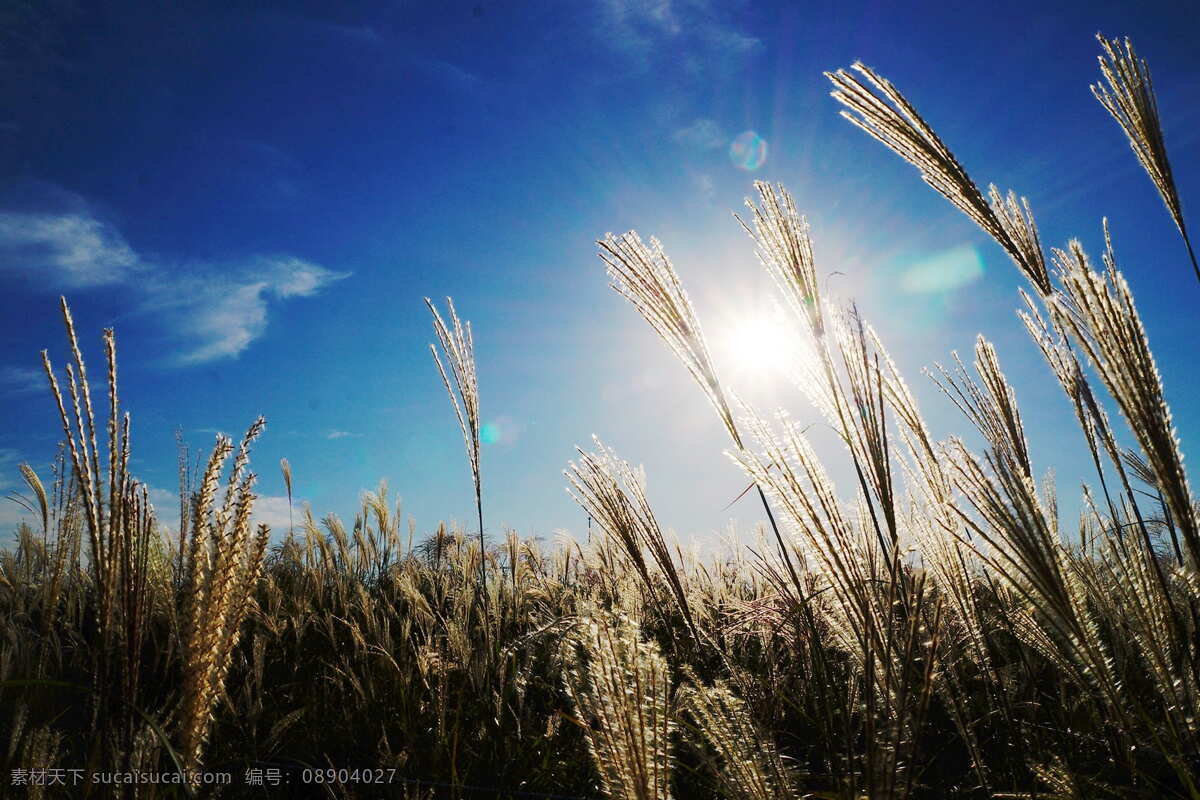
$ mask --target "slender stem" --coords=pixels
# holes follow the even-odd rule
[[[764,493],[759,485],[756,482],[755,486],[777,541],[780,550],[792,580],[798,592],[802,593],[802,588],[797,574],[786,546]]]
[[[488,662],[492,661],[492,652],[489,627],[490,623],[490,606],[487,593],[487,585],[486,556],[480,483],[476,480],[476,500],[479,529],[480,553],[480,574],[479,593],[481,598],[484,616],[484,622],[483,629],[488,650]]]
[[[1185,228],[1181,225],[1180,229],[1193,269],[1198,281],[1200,281],[1200,265],[1197,261],[1197,257],[1194,251],[1187,232]]]

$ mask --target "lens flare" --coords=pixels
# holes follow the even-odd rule
[[[729,155],[732,162],[736,167],[748,171],[754,171],[761,167],[767,160],[768,146],[766,140],[761,137],[753,130],[748,130],[738,135],[730,144]]]
[[[907,293],[944,293],[958,289],[974,282],[982,277],[984,272],[983,260],[972,245],[963,245],[942,252],[908,265],[904,270],[900,279],[901,288]]]
[[[486,444],[495,444],[501,441],[502,435],[501,427],[497,423],[489,422],[481,425],[479,433],[481,443]]]

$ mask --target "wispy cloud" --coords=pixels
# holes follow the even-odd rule
[[[365,25],[341,25],[326,23],[325,27],[332,33],[354,44],[378,46],[384,44],[384,39],[380,32],[373,27]]]
[[[762,41],[756,37],[741,32],[733,27],[713,23],[708,25],[701,26],[698,30],[698,36],[721,54],[734,56],[748,54],[758,50],[763,47]]]
[[[429,76],[452,87],[461,91],[473,90],[483,84],[483,79],[478,75],[464,68],[446,60],[411,56],[411,61]]]
[[[53,292],[115,284],[128,288],[134,310],[156,317],[179,344],[172,363],[191,364],[238,356],[266,331],[272,302],[312,296],[347,275],[292,256],[259,257],[231,265],[203,263],[180,266],[144,258],[131,247],[117,230],[87,210],[80,197],[58,190],[71,209],[60,213],[0,210],[0,271],[25,273],[39,287]],[[33,378],[22,369],[0,369],[0,386],[22,391],[33,385]]]
[[[7,365],[0,368],[0,395],[20,395],[42,393],[49,395],[50,390],[48,379],[45,373],[41,368]],[[90,380],[88,384],[93,397],[104,397],[107,391],[107,385],[102,381]],[[39,359],[33,355],[31,362],[36,363]]]
[[[66,288],[91,287],[122,282],[137,268],[140,259],[114,228],[89,215],[80,213],[59,214],[6,212],[0,212],[0,270],[27,274],[40,282],[50,282]]]
[[[311,37],[314,36],[356,46],[379,46],[384,44],[384,38],[378,29],[372,26],[363,24],[348,24],[297,14],[265,11],[257,14],[256,21],[264,26],[287,34]]]
[[[269,301],[312,296],[328,284],[347,277],[348,273],[334,272],[318,265],[295,258],[261,259],[233,276],[214,273],[163,279],[152,291],[151,304],[159,309],[173,308],[178,337],[186,344],[176,360],[182,364],[195,364],[239,355],[267,329]]]
[[[706,200],[711,202],[715,197],[716,192],[715,189],[714,181],[711,175],[706,173],[698,173],[692,176],[693,184],[698,194]]]
[[[730,138],[714,120],[706,118],[698,118],[688,125],[675,131],[671,136],[675,141],[688,146],[703,149],[714,149],[723,147]]]
[[[39,392],[48,391],[48,379],[42,370],[30,367],[10,366],[0,367],[0,391],[9,394],[28,394]]]
[[[680,23],[670,0],[604,0],[603,7],[612,26],[610,30],[614,42],[620,46],[630,49],[640,50],[649,47],[653,34],[673,36],[680,32]]]
[[[272,12],[267,11],[256,15],[254,21],[270,30],[271,34],[317,41],[353,48],[356,55],[399,55],[404,64],[414,67],[436,81],[455,89],[464,91],[476,88],[483,83],[483,79],[472,71],[442,58],[421,56],[387,33],[387,26],[380,27],[364,24],[348,24],[305,14]]]
[[[763,46],[759,39],[741,31],[733,21],[729,9],[710,0],[601,0],[601,11],[604,18],[603,39],[645,66],[662,43],[678,44],[685,39],[690,46],[688,51],[694,56],[692,68],[697,69],[707,60],[747,55]],[[663,52],[678,53],[678,48],[668,48]]]
[[[331,440],[346,438],[361,438],[364,434],[335,429],[327,432],[324,438]]]
[[[20,454],[17,450],[10,448],[0,448],[0,492],[9,492],[16,488],[21,482],[18,469],[21,459]]]

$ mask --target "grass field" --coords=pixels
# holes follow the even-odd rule
[[[761,183],[742,223],[804,342],[794,366],[798,385],[846,447],[820,456],[790,417],[762,415],[725,391],[680,278],[659,244],[631,233],[598,242],[612,282],[694,377],[729,433],[729,455],[756,489],[767,521],[755,537],[704,559],[685,554],[650,508],[643,474],[598,440],[565,469],[568,487],[594,524],[587,541],[484,540],[479,397],[471,329],[454,308],[430,304],[437,338],[434,354],[461,429],[476,492],[477,530],[406,531],[384,485],[366,496],[352,525],[298,511],[291,531],[255,527],[250,447],[266,423],[256,419],[238,444],[219,436],[202,473],[181,488],[181,533],[158,526],[145,488],[130,475],[130,422],[119,407],[115,335],[104,332],[108,398],[94,397],[67,301],[61,307],[73,358],[63,371],[44,361],[65,438],[53,475],[22,468],[34,517],[0,559],[0,761],[7,797],[183,796],[703,798],[1200,798],[1200,517],[1142,322],[1112,244],[1096,259],[1077,242],[1046,251],[1029,205],[1015,194],[980,188],[901,93],[867,66],[828,74],[846,117],[918,168],[924,180],[991,235],[1027,281],[1021,318],[1076,413],[1080,429],[1062,442],[1088,451],[1096,472],[1078,520],[1061,520],[1054,486],[1031,461],[1017,398],[990,343],[980,337],[971,362],[932,375],[962,413],[962,439],[936,440],[881,340],[853,306],[826,294],[806,221],[784,189]],[[1102,40],[1102,75],[1093,92],[1124,131],[1181,234],[1178,269],[1196,268],[1145,65],[1126,42]],[[847,458],[856,481],[835,487],[821,459]],[[113,785],[111,773],[159,776],[159,783]],[[208,785],[196,772],[229,773],[230,786]]]

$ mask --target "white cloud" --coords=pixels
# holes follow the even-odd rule
[[[267,496],[258,496],[255,501],[252,513],[252,524],[256,527],[260,524],[266,524],[270,526],[273,534],[277,536],[286,534],[289,527],[289,502],[286,496]],[[291,505],[291,514],[290,518],[293,524],[299,524],[304,515],[304,504],[298,499],[293,497]]]
[[[9,394],[30,394],[38,392],[49,392],[48,380],[43,370],[30,367],[9,366],[0,367],[0,390]]]
[[[348,276],[348,273],[336,273],[318,265],[295,258],[288,257],[264,261],[262,265],[264,275],[268,280],[271,289],[279,298],[302,297],[312,296],[327,284]]]
[[[267,329],[269,301],[312,296],[329,284],[348,276],[296,258],[261,259],[245,269],[242,275],[219,274],[211,272],[183,277],[164,277],[155,282],[148,305],[160,312],[168,310],[175,323],[178,335],[186,342],[184,351],[176,358],[179,364],[195,364],[239,355]]]
[[[195,364],[238,355],[266,330],[267,308],[263,294],[267,286],[265,282],[237,285],[220,279],[190,280],[184,290],[171,303],[180,307],[180,317],[177,321],[178,333],[190,343],[177,360],[184,364]],[[165,291],[175,293],[181,287],[169,285]]]
[[[483,79],[478,75],[462,67],[443,59],[431,59],[412,56],[411,60],[413,64],[430,76],[460,91],[468,91],[476,88],[483,84]]]
[[[194,364],[239,355],[266,330],[271,302],[313,296],[332,282],[349,276],[292,256],[261,257],[236,265],[197,264],[186,267],[154,261],[140,256],[113,227],[96,218],[77,195],[49,185],[31,183],[1,199],[8,206],[18,199],[41,207],[36,212],[0,210],[0,271],[19,272],[32,276],[38,285],[52,291],[108,285],[125,286],[136,310],[155,316],[179,342],[180,350],[172,360],[179,364]],[[34,391],[39,383],[36,369],[11,366],[0,368],[0,391],[19,392]]]
[[[200,265],[188,273],[140,258],[115,229],[86,212],[77,210],[69,213],[31,213],[0,211],[0,271],[23,272],[48,289],[84,288],[107,284],[125,284],[137,298],[133,303],[146,312],[157,313],[183,342],[176,363],[197,363],[239,355],[266,330],[270,301],[309,297],[346,275],[295,257],[259,258],[230,270],[218,270],[215,265]],[[9,366],[0,369],[0,390],[23,392],[37,390],[41,383],[37,369]]]
[[[619,26],[635,26],[651,28],[670,34],[679,33],[680,24],[672,6],[672,0],[605,0],[606,11]]]
[[[330,430],[325,436],[326,439],[332,440],[346,438],[361,438],[364,434],[340,430]]]
[[[25,522],[37,531],[41,530],[41,524],[37,517],[17,503],[10,500],[6,497],[0,497],[0,548],[11,547],[16,540],[16,533],[21,522]]]
[[[704,149],[714,149],[723,147],[728,141],[729,137],[713,119],[699,118],[687,126],[676,130],[671,136],[674,140],[688,146]]]
[[[742,56],[760,48],[761,40],[740,31],[730,19],[734,14],[710,0],[601,0],[601,11],[605,23],[601,28],[604,41],[622,51],[645,68],[657,50],[671,53],[673,58],[681,51],[679,47],[659,48],[663,44],[679,45],[679,40],[686,39],[691,54],[693,71],[701,71],[701,65],[714,59]]]
[[[139,258],[115,229],[86,213],[59,214],[0,212],[0,270],[40,275],[42,282],[70,288],[89,287],[119,283],[127,279],[138,267]]]
[[[20,476],[18,467],[21,462],[20,453],[16,450],[9,448],[0,448],[0,492],[8,492],[15,489],[20,485],[24,485],[23,480]]]

